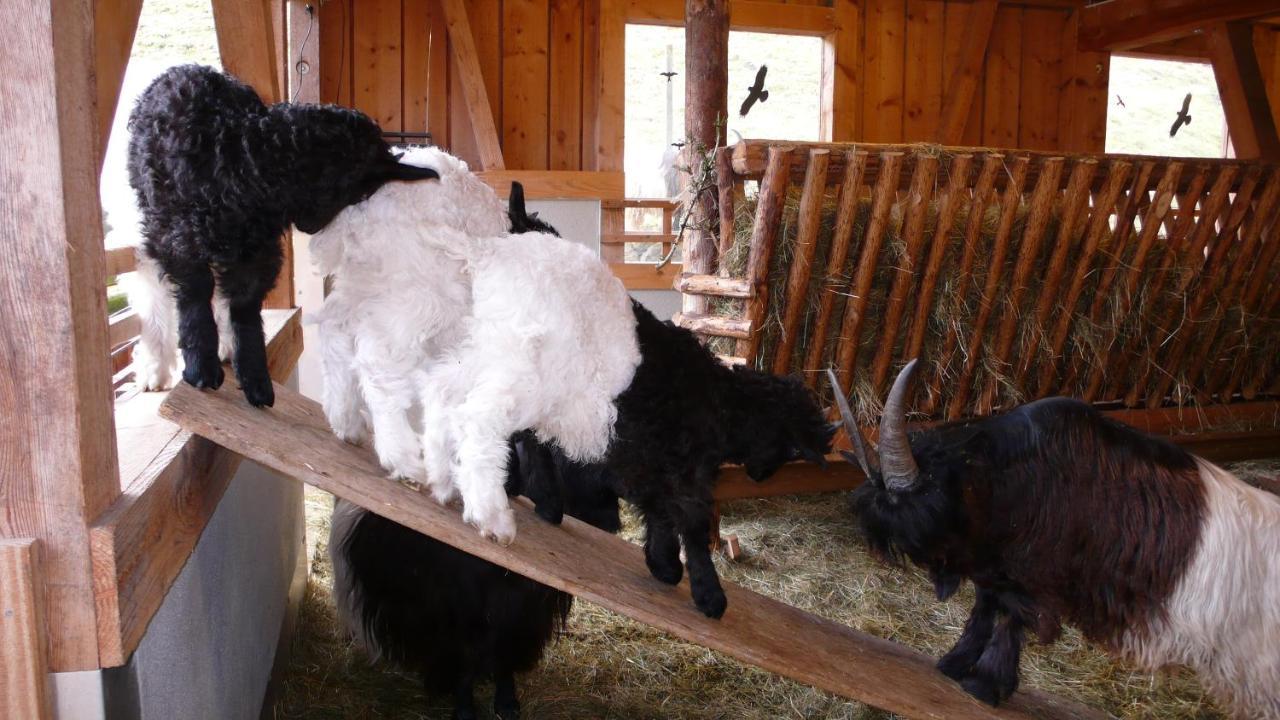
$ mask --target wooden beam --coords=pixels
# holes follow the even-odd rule
[[[834,28],[824,38],[821,83],[821,110],[820,139],[829,142],[845,142],[859,137],[860,78],[857,70],[860,57],[861,34],[860,29],[861,17],[860,8],[855,0],[833,0]]]
[[[492,109],[481,70],[475,41],[465,7],[462,0],[439,0],[445,19],[453,52],[453,61],[458,72],[464,100],[467,107],[480,160],[479,170],[489,171],[505,169],[502,151]]]
[[[258,0],[212,0],[212,9],[220,56],[224,70],[252,86],[264,101],[270,103],[282,100],[276,65],[275,35],[269,3]]]
[[[548,166],[549,90],[550,86],[548,49],[549,13],[549,0],[504,0],[502,6],[503,108],[502,135],[504,159],[512,169],[545,170]]]
[[[1130,49],[1183,37],[1216,23],[1235,21],[1276,14],[1277,8],[1274,0],[1110,0],[1080,8],[1081,20],[1079,31],[1079,42],[1082,49],[1092,51],[1113,51]]]
[[[48,677],[47,630],[43,614],[42,583],[38,559],[38,542],[32,539],[0,539],[0,716],[15,719],[43,720],[53,717]]]
[[[147,392],[134,395],[117,403],[121,476],[126,492],[94,522],[90,535],[93,570],[93,595],[99,611],[97,630],[103,667],[121,666],[134,651],[170,587],[186,563],[237,468],[241,458],[199,437],[194,437],[156,414],[167,393]],[[291,373],[303,348],[299,310],[277,310],[264,312],[269,368],[273,377],[284,380]]]
[[[1253,29],[1248,23],[1219,23],[1208,31],[1208,43],[1215,76],[1228,126],[1231,141],[1239,158],[1280,161],[1280,143],[1268,100],[1265,85],[1253,46]]]
[[[320,80],[321,76],[319,11],[315,0],[288,0],[289,38],[287,78],[286,88],[290,99],[303,103],[321,103]]]
[[[98,0],[94,4],[95,26],[95,73],[97,88],[97,110],[99,134],[98,155],[98,168],[101,170],[136,32],[143,0]]]
[[[603,172],[575,171],[545,171],[497,170],[476,173],[480,179],[490,186],[501,198],[508,197],[512,181],[521,181],[527,199],[585,199],[622,200],[625,195],[625,178],[621,171]]]
[[[818,4],[803,4],[758,0],[729,0],[730,28],[736,30],[782,34],[821,36],[829,35],[836,30],[838,9],[824,7]],[[680,26],[685,24],[685,0],[626,0],[626,22],[631,23]]]
[[[688,144],[682,149],[686,167],[695,168],[706,162],[706,156],[724,145],[728,120],[728,64],[729,12],[727,0],[685,0],[685,139]],[[715,271],[718,242],[718,195],[712,186],[694,197],[687,198],[686,206],[692,220],[687,228],[682,252],[685,271],[706,275]],[[687,315],[705,314],[708,307],[707,298],[685,294],[682,298],[682,311]]]
[[[118,496],[105,289],[106,267],[98,187],[97,147],[100,129],[96,105],[98,89],[91,68],[95,59],[93,6],[90,0],[7,0],[0,4],[0,24],[7,38],[0,46],[0,137],[6,158],[0,164],[0,301],[0,337],[6,338],[0,408],[5,430],[0,435],[0,537],[31,538],[41,541],[45,617],[57,619],[50,635],[49,660],[53,671],[87,670],[99,667],[88,545],[88,522]]]
[[[650,578],[640,547],[569,517],[558,527],[539,520],[526,501],[513,502],[520,530],[516,541],[507,548],[486,540],[462,521],[458,510],[436,504],[429,496],[388,480],[371,451],[346,444],[332,435],[319,405],[284,387],[276,387],[276,403],[269,413],[248,406],[231,380],[218,392],[202,392],[183,384],[170,393],[160,412],[184,427],[283,474],[325,490],[471,554],[678,637],[809,685],[910,717],[985,718],[1099,718],[1102,713],[1032,690],[1020,691],[996,709],[976,701],[935,669],[931,658],[897,644],[809,614],[730,583],[724,583],[730,607],[722,620],[709,619],[697,611],[690,600],[687,581],[674,588]]]
[[[999,5],[998,0],[976,0],[970,10],[960,64],[951,72],[943,99],[939,127],[935,137],[937,142],[947,145],[955,145],[961,142],[983,71],[983,67]]]
[[[594,160],[592,164],[584,163],[584,167],[602,171],[622,171],[624,166],[625,140],[624,136],[625,116],[625,21],[624,12],[625,0],[598,0],[599,6],[598,22],[599,28],[596,47],[594,103],[597,110],[594,141]]]

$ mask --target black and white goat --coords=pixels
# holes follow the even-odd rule
[[[915,360],[902,370],[890,391],[881,420],[878,455],[867,451],[840,389],[835,390],[855,451],[846,456],[860,463],[870,480],[852,494],[855,513],[872,550],[892,563],[908,559],[928,571],[940,599],[951,596],[965,579],[973,580],[978,597],[959,641],[939,662],[939,668],[977,698],[996,705],[1017,688],[1020,651],[1028,630],[1044,643],[1057,638],[1064,623],[1076,626],[1088,638],[1150,670],[1170,663],[1191,666],[1214,695],[1241,716],[1280,719],[1280,498],[1248,486],[1228,472],[1176,446],[1109,419],[1087,403],[1065,398],[1042,399],[994,417],[962,421],[906,433],[904,416]]]
[[[345,207],[367,197],[388,181],[436,178],[433,170],[400,164],[374,121],[357,111],[335,106],[264,104],[252,88],[230,76],[208,67],[184,64],[162,73],[140,96],[129,119],[128,172],[141,214],[142,253],[145,257],[138,270],[155,276],[138,287],[159,296],[172,289],[177,305],[176,329],[167,300],[155,297],[139,305],[147,309],[137,376],[149,390],[168,386],[176,361],[174,345],[183,349],[183,379],[197,387],[216,388],[222,384],[218,326],[211,304],[216,291],[225,302],[231,333],[223,329],[222,355],[230,354],[246,399],[255,406],[270,406],[274,401],[260,315],[264,298],[275,283],[282,264],[281,234],[292,223],[307,234],[319,231]]]
[[[492,678],[495,683],[494,714],[501,720],[515,720],[520,714],[514,675],[534,668],[567,619],[573,597],[475,557],[340,499],[333,512],[329,549],[334,571],[334,595],[340,618],[374,659],[385,659],[419,673],[428,692],[453,694],[456,720],[475,719],[473,684]],[[550,480],[539,475],[553,475],[565,491],[567,513],[610,533],[620,530],[618,501],[604,467],[573,464],[524,434],[512,443],[507,490],[529,494]]]

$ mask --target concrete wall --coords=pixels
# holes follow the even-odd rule
[[[301,484],[246,461],[242,464],[187,562],[126,666],[107,670],[53,674],[56,717],[62,720],[254,720],[259,717],[288,604],[289,591],[299,573],[305,573],[304,548],[305,531]]]

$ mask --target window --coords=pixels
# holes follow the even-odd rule
[[[1228,155],[1227,126],[1212,67],[1206,63],[1190,62],[1122,56],[1112,58],[1110,76],[1110,95],[1107,122],[1106,153],[1222,158]],[[1189,113],[1193,121],[1180,128],[1174,137],[1169,134],[1187,93],[1192,95]]]

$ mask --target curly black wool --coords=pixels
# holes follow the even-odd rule
[[[217,330],[210,303],[216,285],[229,304],[236,345],[233,365],[246,397],[255,406],[271,406],[275,400],[267,366],[261,316],[262,301],[275,283],[282,264],[281,235],[290,223],[311,234],[321,229],[345,207],[368,197],[387,181],[437,178],[435,171],[399,164],[376,123],[358,111],[334,106],[264,104],[250,86],[212,68],[186,64],[163,72],[140,96],[129,119],[128,173],[141,211],[143,247],[173,282],[178,307],[179,339],[185,363],[183,379],[196,387],[217,388],[224,378],[217,352]]]

